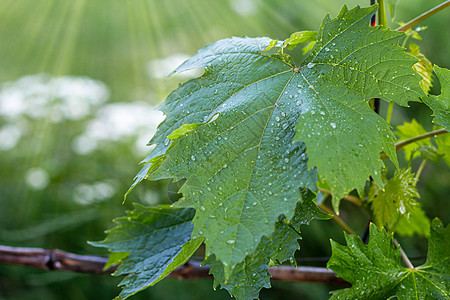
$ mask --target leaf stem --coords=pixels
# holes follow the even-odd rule
[[[392,111],[393,111],[394,104],[393,102],[389,102],[389,104],[386,118],[386,122],[389,124],[390,124],[392,115]]]
[[[440,129],[438,130],[437,130],[424,134],[405,140],[395,144],[396,150],[398,150],[402,148],[407,145],[417,141],[420,140],[424,139],[443,134],[448,133],[445,129]]]
[[[421,163],[419,167],[415,176],[415,180],[417,181],[418,180],[423,169],[425,165],[427,160],[424,159]]]
[[[332,215],[332,219],[342,228],[348,233],[354,235],[356,235],[354,231],[339,217],[330,209],[325,205],[324,204],[320,204],[319,207],[325,212],[331,215]]]
[[[343,196],[345,197],[341,198],[352,203],[355,205],[360,207],[361,206],[361,202],[359,198],[349,195],[347,196]],[[332,195],[332,192],[329,190],[321,188],[318,188],[319,191],[325,194]]]
[[[403,31],[403,32],[411,28],[422,21],[442,10],[447,7],[450,6],[450,0],[447,0],[426,12],[422,14],[403,25],[397,28],[396,31]]]
[[[400,246],[400,245],[396,239],[393,239],[393,242],[395,246],[399,249],[400,249],[402,259],[405,263],[408,268],[413,269],[414,269],[414,267],[409,259],[406,254]]]
[[[385,2],[384,0],[380,0],[376,1],[378,2],[378,24],[382,26],[383,30],[384,29],[388,27],[386,15]]]

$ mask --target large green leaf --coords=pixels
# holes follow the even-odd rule
[[[441,94],[438,96],[431,96],[423,98],[424,103],[428,105],[433,111],[433,116],[435,116],[433,122],[444,127],[448,131],[450,131],[450,72],[448,69],[435,66],[434,70],[438,77],[441,85]]]
[[[368,26],[371,16],[375,13],[376,7],[356,8],[349,11],[344,7],[336,19],[325,18],[318,33],[318,39],[305,63],[298,72],[294,82],[299,89],[300,113],[295,140],[306,142],[309,159],[308,166],[317,166],[321,178],[329,184],[333,193],[334,209],[338,209],[339,199],[354,188],[362,188],[370,175],[381,186],[380,170],[383,164],[379,157],[381,151],[385,152],[396,165],[397,161],[394,145],[394,137],[387,123],[369,108],[368,99],[376,97],[406,106],[408,100],[416,100],[424,94],[419,85],[420,76],[410,68],[417,60],[405,52],[397,43],[403,33],[396,32]]]
[[[151,143],[156,144],[136,182],[147,176],[151,179],[187,179],[181,191],[185,195],[175,206],[196,208],[193,238],[205,237],[206,256],[214,255],[224,266],[226,275],[249,254],[254,251],[263,236],[271,237],[280,214],[289,219],[293,217],[297,203],[301,198],[298,188],[316,189],[316,165],[325,180],[329,183],[336,200],[352,189],[361,187],[371,174],[376,182],[381,182],[380,171],[382,164],[379,155],[382,150],[396,163],[393,135],[387,123],[370,109],[367,102],[371,97],[380,97],[404,105],[423,93],[418,83],[421,78],[410,68],[416,60],[396,45],[402,33],[368,27],[370,17],[375,13],[376,7],[362,9],[358,7],[349,12],[345,6],[337,19],[332,21],[326,17],[317,35],[318,39],[308,60],[297,68],[286,56],[270,55],[263,51],[272,43],[270,38],[236,38],[224,39],[202,49],[197,54],[177,68],[176,72],[200,67],[205,69],[205,75],[182,85],[170,95],[161,108],[167,117],[161,125]],[[307,144],[311,161],[307,163],[304,140]]]
[[[219,284],[237,299],[257,299],[261,288],[270,288],[270,275],[268,272],[270,262],[280,263],[289,260],[295,266],[294,252],[299,249],[300,229],[301,225],[308,224],[315,219],[325,220],[331,217],[318,209],[312,198],[310,193],[305,199],[303,204],[298,204],[293,219],[289,220],[282,215],[276,224],[274,232],[270,238],[263,237],[255,251],[245,257],[245,259],[236,266],[228,277],[224,275],[224,268],[222,263],[216,259],[214,255],[207,258],[203,264],[209,264],[211,267],[210,271],[214,276],[214,284],[216,288]]]
[[[340,245],[332,241],[332,256],[328,264],[329,268],[336,272],[338,276],[353,284],[351,288],[334,291],[331,299],[389,299],[396,296],[400,299],[448,299],[450,295],[450,227],[445,228],[440,220],[436,219],[432,222],[431,234],[428,244],[428,254],[426,263],[413,269],[402,267],[400,249],[396,249],[392,241],[392,235],[387,235],[384,229],[378,230],[373,223],[370,227],[370,240],[367,246],[357,237],[352,235],[345,235],[347,246]]]
[[[163,206],[152,208],[148,208],[135,204],[135,210],[127,212],[127,217],[122,217],[115,220],[118,226],[108,231],[108,235],[103,242],[91,242],[93,246],[109,248],[114,253],[118,253],[117,261],[122,263],[113,275],[128,275],[120,284],[123,288],[118,299],[126,298],[149,286],[153,285],[165,277],[178,267],[184,264],[194,252],[202,243],[201,239],[191,240],[193,226],[191,222],[195,211],[191,209],[180,209]],[[125,251],[129,255],[124,255]]]
[[[185,197],[175,205],[197,209],[193,237],[205,236],[206,256],[213,255],[225,265],[226,274],[256,248],[262,236],[270,236],[280,215],[284,214],[289,220],[293,216],[297,202],[301,200],[299,186],[315,190],[316,169],[308,170],[304,143],[292,143],[295,132],[294,127],[298,118],[295,101],[285,96],[285,88],[293,74],[291,65],[260,53],[271,39],[232,38],[220,41],[199,51],[199,53],[176,70],[181,71],[196,67],[205,67],[207,75],[187,83],[171,94],[161,108],[168,117],[158,130],[166,137],[184,123],[206,123],[172,140],[158,169],[149,175],[149,179],[172,178],[188,178],[181,191]]]

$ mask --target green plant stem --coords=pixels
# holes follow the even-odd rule
[[[393,239],[393,242],[395,246],[399,249],[400,249],[402,259],[405,263],[408,268],[413,269],[414,269],[414,267],[409,259],[406,254],[400,246],[400,245],[396,239]]]
[[[412,35],[412,33],[411,33],[407,35],[406,36],[402,44],[402,48],[405,48],[408,40],[409,40]]]
[[[386,121],[389,125],[391,120],[392,115],[392,111],[393,111],[394,104],[393,102],[389,102],[389,103],[386,119]]]
[[[382,26],[383,29],[385,29],[388,27],[386,15],[385,2],[384,0],[380,0],[376,1],[378,2],[378,24]]]
[[[418,180],[423,169],[426,163],[426,162],[425,158],[421,163],[419,167],[415,176],[415,180],[417,181]]]
[[[419,16],[415,18],[403,25],[397,28],[396,31],[405,31],[411,28],[422,21],[442,10],[447,7],[450,6],[450,0],[447,0]]]
[[[354,235],[356,235],[354,231],[339,217],[330,209],[325,205],[324,204],[320,204],[319,207],[325,212],[331,215],[332,215],[332,219],[342,228],[348,233]]]
[[[431,132],[408,139],[395,144],[396,150],[398,150],[402,148],[407,145],[417,141],[420,140],[432,137],[435,137],[442,134],[449,133],[444,129],[440,129]]]
[[[359,198],[353,196],[347,195],[349,196],[345,196],[341,199],[343,199],[352,203],[355,205],[360,207],[361,206],[361,202]],[[321,188],[318,188],[319,191],[325,194],[332,195],[332,192],[329,190]]]

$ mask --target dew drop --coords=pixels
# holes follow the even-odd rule
[[[201,211],[205,211],[205,207],[203,206],[201,206],[200,209]]]
[[[331,125],[330,126],[334,129],[336,128],[336,124],[333,122],[329,124]]]
[[[191,158],[192,161],[195,161],[196,159],[194,155],[192,155]]]
[[[400,201],[399,210],[401,214],[405,214],[406,210],[405,206],[404,205],[403,201]]]
[[[310,62],[310,63],[307,64],[307,67],[310,69],[314,67],[315,65],[315,64]]]

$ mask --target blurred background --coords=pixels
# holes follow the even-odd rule
[[[177,84],[197,75],[190,72],[167,78],[167,74],[202,47],[222,38],[233,36],[266,36],[282,40],[297,30],[317,30],[326,12],[335,17],[343,4],[367,6],[370,1],[302,0],[149,0],[115,1],[0,0],[0,245],[57,248],[80,254],[108,254],[105,250],[89,246],[86,241],[103,240],[105,230],[114,226],[112,219],[122,215],[135,202],[151,205],[173,202],[177,187],[165,181],[141,183],[122,205],[123,196],[139,169],[138,163],[150,151],[146,145],[164,116],[155,109]],[[45,272],[23,267],[0,265],[0,299],[110,299],[118,294],[117,284],[121,279],[105,275],[90,275],[65,272]],[[423,206],[429,217],[440,217],[446,225],[450,219],[445,201],[450,193],[448,167],[441,163],[427,163],[419,187]],[[212,280],[182,281],[168,279],[137,295],[133,299],[230,299],[225,290],[212,291]],[[450,62],[448,37],[442,28],[450,28],[447,10],[423,22],[429,29],[421,33],[423,40],[418,42],[423,53],[435,64],[448,68]],[[343,233],[332,221],[316,223],[305,229],[299,257],[330,256],[329,237],[343,243]],[[328,293],[333,287],[317,284],[273,282],[274,289],[262,291],[261,299],[284,299],[290,297],[302,297],[306,299],[327,299]],[[407,21],[442,2],[434,0],[400,0],[392,28],[397,28],[396,22]],[[431,111],[416,103],[410,111],[395,107],[393,126],[416,118],[428,130],[432,130]],[[353,207],[343,203],[342,217],[362,235],[368,217],[352,211]],[[410,257],[426,255],[426,244],[423,239],[405,238],[401,241]],[[301,265],[324,266],[324,262],[300,261]]]

